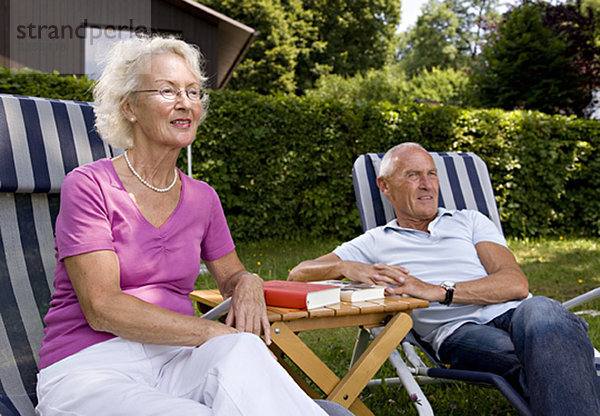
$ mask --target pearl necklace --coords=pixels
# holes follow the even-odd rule
[[[162,193],[167,192],[173,188],[176,183],[177,179],[177,171],[174,167],[174,178],[172,183],[168,187],[164,188],[158,188],[152,185],[142,178],[136,171],[133,167],[129,160],[127,155],[127,151],[125,151],[124,156],[127,164],[129,168],[136,177],[141,182],[146,186],[154,191]]]

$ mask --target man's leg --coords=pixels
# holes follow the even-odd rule
[[[531,407],[535,414],[580,415],[600,415],[599,379],[596,374],[593,359],[594,349],[587,334],[587,324],[580,318],[565,309],[559,302],[543,297],[534,297],[524,301],[515,310],[511,320],[510,329],[516,353],[523,365],[523,374],[529,387]]]
[[[523,389],[519,381],[521,365],[515,352],[513,343],[507,331],[496,327],[492,324],[482,325],[468,323],[460,327],[443,342],[438,353],[442,361],[448,364],[453,368],[467,370],[489,372],[503,376],[509,383],[523,395],[527,397],[526,389]]]

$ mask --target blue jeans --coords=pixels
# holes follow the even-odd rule
[[[543,297],[532,297],[522,302],[518,307],[507,312],[485,325],[468,323],[460,327],[443,342],[438,353],[441,359],[453,368],[489,372],[502,375],[529,401],[533,415],[600,415],[600,379],[596,373],[593,360],[594,349],[587,335],[587,323],[567,310],[559,302]]]

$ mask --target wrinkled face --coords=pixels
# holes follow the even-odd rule
[[[148,66],[149,72],[141,75],[141,84],[139,90],[159,90],[167,88],[182,92],[173,101],[166,100],[159,92],[137,92],[128,103],[132,114],[125,113],[128,118],[134,117],[134,144],[144,140],[171,147],[183,148],[193,142],[202,114],[202,106],[200,101],[193,101],[188,98],[184,90],[193,87],[199,88],[198,80],[189,69],[184,59],[180,55],[167,53],[152,56]]]
[[[436,167],[429,153],[418,148],[405,148],[396,150],[393,158],[394,170],[390,176],[378,180],[381,191],[390,201],[395,210],[398,222],[401,226],[433,219],[437,216],[439,184]]]

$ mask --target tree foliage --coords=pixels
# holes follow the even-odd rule
[[[405,37],[401,52],[402,56],[401,61],[407,73],[413,74],[422,69],[429,69],[436,66],[443,68],[449,68],[462,66],[462,56],[459,51],[460,46],[456,41],[459,24],[458,16],[449,8],[447,4],[439,0],[431,0],[424,6],[422,15],[418,19],[415,26]]]
[[[591,91],[596,88],[600,87],[600,36],[600,19],[600,8],[595,8],[594,3],[589,3],[587,10],[584,4],[580,8],[575,3],[551,6],[541,4],[545,12],[545,18],[544,23],[556,33],[560,33],[564,36],[566,43],[566,55],[570,57],[572,61],[571,65],[578,77],[580,83],[574,96],[573,112],[579,114],[586,104],[590,101]]]
[[[284,7],[279,0],[208,0],[203,2],[217,10],[252,27],[259,32],[259,36],[254,42],[243,60],[236,70],[229,86],[234,89],[243,89],[268,93],[273,91],[292,92],[297,87],[294,72],[299,55],[305,52],[305,43],[311,41],[311,31],[306,28],[302,19],[295,14],[301,6],[300,0],[291,0],[287,2],[288,8]],[[296,16],[296,20],[292,20],[291,16]]]
[[[205,0],[207,5],[258,30],[260,34],[236,71],[230,84],[231,88],[265,93],[276,92],[300,92],[312,87],[318,77],[329,73],[347,75],[366,72],[371,68],[380,68],[389,61],[395,44],[396,29],[400,20],[401,0]]]
[[[306,96],[326,100],[334,100],[350,105],[371,102],[387,102],[396,105],[401,105],[412,102],[434,102],[440,104],[465,105],[467,101],[468,76],[465,72],[451,68],[443,69],[436,67],[430,69],[423,69],[410,78],[399,65],[389,65],[379,70],[369,70],[365,76],[359,74],[349,78],[338,75],[330,75],[323,77],[317,81],[315,88],[306,92]]]
[[[359,72],[363,73],[372,68],[380,68],[389,61],[395,39],[397,27],[400,21],[401,9],[401,2],[397,0],[305,0],[303,3],[305,8],[312,11],[315,16],[315,25],[318,29],[319,39],[326,44],[326,48],[321,52],[314,55],[315,59],[331,67],[334,74],[347,75],[352,75]]]
[[[476,67],[476,72],[473,78],[479,97],[480,103],[485,106],[496,106],[506,109],[534,109],[549,113],[580,114],[585,104],[589,99],[590,87],[598,85],[598,61],[599,51],[594,42],[594,28],[592,12],[586,18],[575,3],[554,5],[543,2],[526,2],[507,13],[504,20],[482,50],[480,66]]]
[[[497,0],[430,0],[424,6],[415,26],[402,36],[399,47],[400,63],[411,76],[424,69],[441,68],[452,68],[457,69],[469,66],[473,57],[478,52],[483,34],[493,21],[497,19]]]

